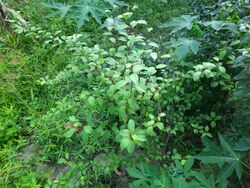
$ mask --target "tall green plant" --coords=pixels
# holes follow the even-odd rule
[[[94,18],[93,19],[100,24],[102,19],[108,16],[107,11],[117,7],[118,6],[123,6],[127,5],[124,2],[116,0],[107,0],[103,1],[99,0],[81,0],[71,4],[61,3],[57,2],[45,3],[44,5],[49,8],[56,10],[56,11],[48,15],[48,17],[52,16],[59,15],[61,19],[65,17],[71,19],[75,20],[78,29],[79,29],[86,23],[84,22],[90,21],[90,18]]]

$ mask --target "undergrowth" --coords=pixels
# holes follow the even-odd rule
[[[249,155],[250,146],[249,117],[249,28],[249,2],[241,0],[237,1],[175,1],[169,0],[123,1],[113,0],[101,1],[97,0],[67,1],[41,1],[31,0],[22,2],[11,0],[0,2],[5,6],[6,24],[0,30],[0,181],[0,187],[162,187],[219,187],[249,187],[250,172]],[[24,24],[20,18],[26,20]]]

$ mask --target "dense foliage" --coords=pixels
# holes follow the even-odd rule
[[[249,87],[250,77],[250,5],[247,0],[227,1],[173,1],[153,0],[139,1],[97,0],[37,2],[32,0],[20,4],[14,1],[1,2],[5,25],[0,32],[0,105],[0,137],[1,171],[0,186],[5,187],[155,187],[203,187],[207,188],[240,187],[248,187],[250,179],[250,111],[249,107],[250,101]],[[31,6],[37,6],[36,12]]]

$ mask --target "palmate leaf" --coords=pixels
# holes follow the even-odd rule
[[[173,185],[170,187],[175,188],[196,188],[200,187],[200,184],[199,183],[195,181],[187,182],[186,178],[182,176],[176,177],[172,176],[172,181]]]
[[[101,19],[106,16],[105,11],[107,9],[108,9],[101,1],[93,0],[82,0],[77,3],[76,8],[75,18],[77,19],[77,27],[78,29],[82,27],[83,26],[85,21],[89,21],[90,16],[94,18],[98,23],[101,23]]]
[[[151,187],[158,188],[164,188],[162,187],[169,188],[215,188],[215,182],[213,176],[210,176],[208,180],[203,173],[190,170],[193,163],[193,160],[189,160],[190,164],[187,164],[188,172],[184,173],[178,169],[179,174],[171,174],[169,170],[165,168],[161,168],[154,166],[150,164],[141,163],[139,166],[126,169],[130,177],[134,178],[135,180],[131,183],[129,187],[132,188],[148,188],[146,187],[153,188]],[[180,163],[180,167],[183,168],[181,164]]]
[[[178,60],[180,60],[184,59],[187,55],[189,53],[197,54],[199,50],[200,44],[200,42],[195,40],[184,38],[178,38],[177,40],[172,38],[171,41],[171,47],[177,48],[175,52]]]
[[[48,15],[47,16],[47,17],[51,17],[56,15],[60,15],[60,17],[61,19],[65,17],[69,12],[73,5],[71,5],[64,3],[50,2],[52,3],[45,3],[44,6],[48,8],[51,8],[56,10],[55,12]]]
[[[228,22],[218,21],[213,20],[213,21],[206,22],[205,21],[204,26],[209,26],[215,30],[217,31],[224,30],[229,30],[236,33],[238,32],[238,28],[236,24]]]
[[[194,157],[199,160],[200,160],[205,164],[218,164],[220,168],[221,167],[217,181],[221,182],[228,178],[235,171],[239,179],[241,179],[242,170],[241,157],[240,153],[238,153],[234,151],[229,143],[223,135],[219,134],[220,145],[219,146],[207,139],[204,139],[203,142],[205,149],[199,154]]]
[[[240,139],[234,144],[233,150],[236,151],[242,152],[246,152],[250,150],[250,139],[248,138],[244,137]]]
[[[111,5],[107,2],[100,0],[79,0],[81,1],[77,1],[74,5],[70,5],[65,3],[59,3],[55,2],[49,3],[45,3],[44,5],[49,8],[56,10],[54,13],[48,15],[47,17],[55,16],[56,15],[60,15],[61,18],[68,17],[66,18],[71,18],[76,20],[77,26],[78,29],[82,27],[87,20],[88,22],[91,17],[96,21],[101,24],[101,19],[106,16],[106,10],[107,10],[111,9]],[[119,1],[112,1],[109,3],[119,3]]]
[[[161,26],[159,27],[166,28],[172,27],[174,28],[171,33],[176,33],[176,32],[181,30],[185,28],[189,29],[188,30],[192,29],[194,20],[199,16],[182,15],[181,17],[175,18],[170,21],[165,23]]]

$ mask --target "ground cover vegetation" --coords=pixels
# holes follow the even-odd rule
[[[38,1],[34,0],[19,1],[13,0],[1,0],[0,6],[0,186],[5,188],[14,187],[28,188],[43,187],[63,188],[102,187],[199,188],[250,187],[250,96],[249,92],[250,72],[250,4],[248,0],[204,0],[200,1],[166,0],[101,0]]]

